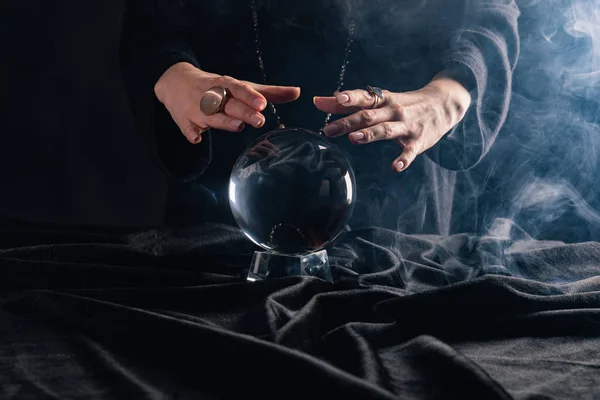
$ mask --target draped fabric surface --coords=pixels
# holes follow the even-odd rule
[[[594,242],[575,244],[536,241],[508,221],[499,220],[486,236],[409,236],[381,229],[368,229],[346,232],[329,251],[337,283],[331,284],[313,278],[293,277],[250,283],[242,279],[254,248],[238,230],[222,225],[206,225],[192,230],[175,232],[159,231],[78,230],[46,226],[24,226],[3,221],[0,233],[0,397],[4,399],[151,398],[240,398],[257,395],[263,398],[450,399],[596,399],[600,394],[600,245]]]

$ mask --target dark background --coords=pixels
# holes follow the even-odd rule
[[[123,0],[107,2],[81,2],[74,0],[63,0],[55,2],[1,0],[0,5],[0,161],[0,214],[38,222],[120,225],[155,225],[163,222],[168,182],[148,144],[143,132],[137,127],[123,82],[119,52],[127,2]]]

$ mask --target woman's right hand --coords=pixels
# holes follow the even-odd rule
[[[261,113],[266,107],[268,102],[276,104],[287,103],[298,99],[301,90],[296,87],[262,85],[202,71],[190,64],[182,62],[171,66],[159,79],[154,88],[155,93],[160,102],[164,105],[179,128],[190,143],[195,144],[201,141],[203,132],[211,128],[235,132],[239,132],[248,124],[256,128],[264,126],[265,118]],[[223,112],[208,116],[203,113],[200,108],[200,101],[205,92],[215,86],[222,86],[227,89],[231,97],[227,102]]]

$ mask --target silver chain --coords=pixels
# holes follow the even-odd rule
[[[258,19],[258,13],[256,5],[256,0],[252,0],[252,14],[256,46],[256,52],[260,69],[262,74],[263,84],[268,84],[263,58]],[[349,58],[353,41],[355,25],[354,18],[351,18],[348,28],[348,35],[345,48],[345,52],[338,80],[336,91],[337,92],[341,91],[344,83],[344,78],[347,66],[349,63]],[[269,101],[269,106],[272,113],[275,117],[279,128],[285,127],[281,120],[281,119],[274,104]],[[323,127],[328,124],[331,117],[331,113],[327,113],[323,126],[320,130],[322,132]]]

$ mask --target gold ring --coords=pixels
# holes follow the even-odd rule
[[[374,97],[374,101],[372,106],[370,107],[372,108],[376,108],[379,102],[379,97],[377,96],[372,96]]]
[[[200,103],[200,109],[205,115],[210,116],[223,111],[227,102],[229,98],[228,91],[222,86],[214,86],[207,90],[202,97]]]
[[[367,87],[366,85],[366,89],[374,98],[374,102],[372,106],[372,108],[376,108],[378,106],[379,102],[384,100],[384,95],[382,89],[368,85]]]

